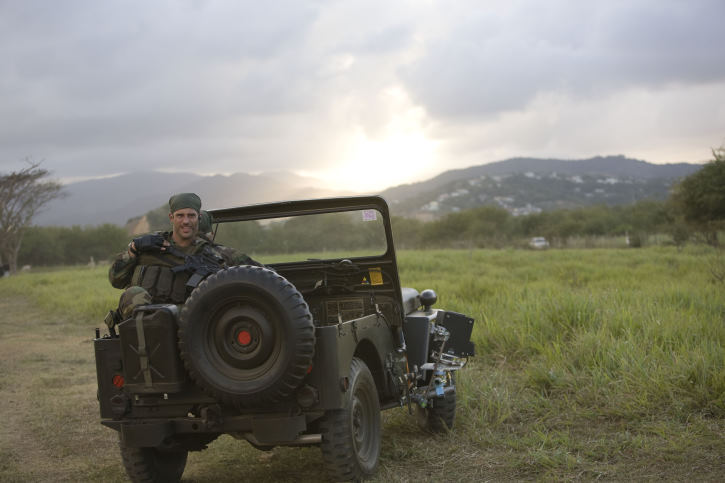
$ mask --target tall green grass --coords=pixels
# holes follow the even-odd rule
[[[437,307],[469,314],[476,320],[473,336],[478,353],[459,374],[457,430],[431,441],[410,428],[410,419],[403,411],[387,413],[380,481],[446,478],[445,461],[460,461],[458,478],[468,480],[534,477],[555,479],[685,477],[691,473],[725,476],[723,431],[725,416],[725,285],[710,273],[717,253],[703,246],[678,251],[674,248],[654,247],[634,250],[479,250],[403,251],[398,254],[403,286],[435,289],[439,297]],[[51,316],[55,314],[77,332],[101,325],[106,311],[116,305],[121,291],[112,288],[106,278],[106,266],[31,273],[0,280],[0,297],[24,297]],[[701,458],[699,473],[690,462]]]
[[[565,399],[571,411],[626,418],[664,413],[684,419],[694,411],[719,417],[725,416],[725,285],[714,283],[707,270],[708,254],[699,250],[680,252],[673,249],[653,248],[645,250],[617,250],[425,252],[405,252],[400,255],[401,276],[407,284],[435,289],[439,295],[439,306],[471,314],[477,321],[475,332],[479,363],[492,367],[507,366],[519,389],[530,391],[538,400]]]
[[[53,314],[68,318],[70,323],[79,327],[87,327],[90,321],[102,322],[106,313],[117,306],[121,291],[112,287],[107,278],[108,266],[97,266],[93,268],[74,268],[70,267],[45,271],[40,270],[0,279],[0,296],[21,296],[29,298],[36,305]]]
[[[437,251],[404,251],[398,254],[403,285],[435,289],[440,297],[437,306],[469,314],[476,319],[474,335],[478,353],[477,362],[485,366],[506,365],[525,388],[545,398],[564,397],[577,409],[596,410],[613,417],[635,417],[662,411],[684,419],[692,410],[721,417],[725,414],[725,286],[708,276],[709,251],[702,248],[682,252],[669,248],[652,248],[643,250],[566,250],[532,251],[513,250]],[[0,294],[24,295],[49,312],[60,314],[78,322],[80,327],[88,327],[88,320],[100,323],[107,310],[116,306],[120,291],[112,288],[106,278],[107,266],[25,274],[0,280]]]
[[[680,251],[670,247],[635,250],[468,251],[404,252],[400,254],[401,277],[406,285],[435,289],[439,296],[438,306],[470,314],[476,319],[474,334],[478,355],[460,375],[458,426],[464,444],[480,448],[496,448],[510,459],[506,478],[536,475],[558,478],[583,477],[634,477],[611,468],[612,462],[646,457],[661,468],[699,456],[725,453],[722,422],[725,414],[725,286],[710,275],[709,265],[717,258],[715,252],[702,246]],[[725,463],[719,462],[719,472],[725,475]]]

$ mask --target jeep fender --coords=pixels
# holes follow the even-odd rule
[[[357,357],[363,360],[369,368],[375,381],[381,400],[385,399],[392,394],[385,372],[385,355],[394,350],[392,333],[382,317],[375,314],[332,326],[316,327],[317,347],[313,362],[313,368],[306,381],[319,390],[319,409],[329,410],[342,408],[344,403],[343,396],[347,389],[349,373],[353,357]]]

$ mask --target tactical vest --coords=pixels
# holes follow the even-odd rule
[[[184,272],[173,273],[172,267],[184,264],[184,259],[168,254],[141,254],[132,276],[131,285],[137,285],[142,287],[150,293],[153,303],[167,303],[180,304],[184,303],[187,297],[187,289],[186,284],[190,277],[190,273]]]
[[[138,263],[134,270],[130,284],[140,286],[147,290],[152,297],[152,303],[164,303],[183,304],[193,288],[186,284],[194,275],[181,267],[186,263],[185,257],[192,254],[187,254],[172,245],[167,252],[159,253],[141,253],[138,257]],[[208,242],[197,238],[193,251],[194,255],[203,254],[220,268],[225,265],[225,261],[216,247],[212,247]],[[168,239],[169,233],[163,235]]]

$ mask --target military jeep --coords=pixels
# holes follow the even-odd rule
[[[474,321],[463,314],[433,308],[437,296],[432,290],[418,291],[400,286],[388,207],[381,197],[368,196],[272,203],[213,211],[215,243],[253,255],[265,266],[234,266],[209,275],[193,289],[184,305],[144,305],[102,337],[96,328],[95,349],[101,424],[118,431],[122,458],[128,476],[135,481],[175,481],[181,478],[189,451],[201,451],[218,436],[226,433],[263,451],[278,446],[319,445],[327,472],[335,480],[360,480],[375,474],[381,447],[381,410],[404,407],[429,431],[440,432],[453,428],[456,401],[455,374],[475,351],[470,339]]]

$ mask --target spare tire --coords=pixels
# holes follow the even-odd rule
[[[308,307],[299,291],[285,278],[266,268],[250,266],[237,266],[217,272],[206,279],[193,291],[181,311],[178,330],[180,355],[191,378],[205,391],[222,402],[240,407],[248,407],[278,402],[290,396],[306,376],[314,354],[315,340],[313,320]]]

